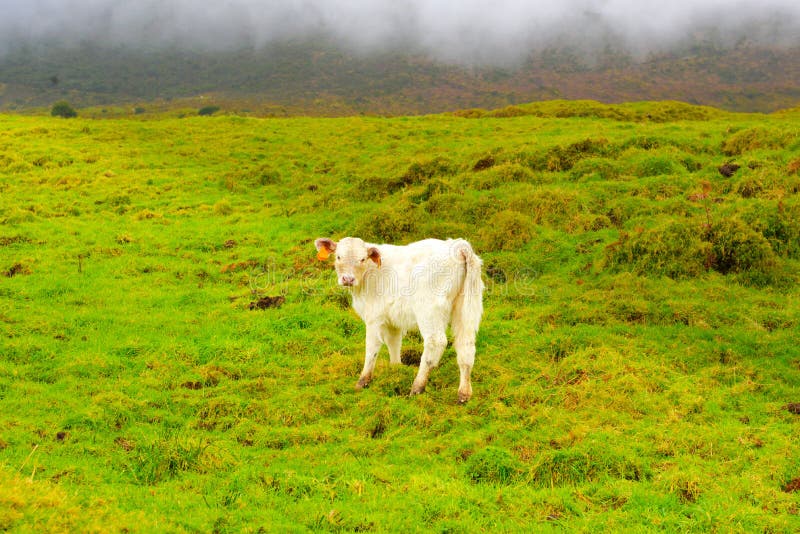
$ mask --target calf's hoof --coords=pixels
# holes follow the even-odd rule
[[[411,389],[410,396],[413,396],[418,395],[424,393],[425,389],[425,385],[420,386],[416,384],[414,384]]]
[[[359,391],[367,387],[371,381],[371,377],[360,377],[355,386],[355,390]]]
[[[471,392],[467,392],[459,391],[458,394],[458,403],[461,404],[465,404],[470,400],[471,396]]]

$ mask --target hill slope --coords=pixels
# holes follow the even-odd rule
[[[592,99],[609,102],[671,99],[741,111],[770,111],[795,106],[800,100],[800,55],[796,49],[769,49],[743,45],[732,49],[698,45],[676,53],[635,61],[624,53],[607,50],[596,54],[591,60],[581,58],[571,49],[553,49],[532,55],[524,65],[511,68],[464,68],[440,64],[423,57],[394,54],[355,56],[323,42],[299,42],[264,49],[201,53],[173,50],[144,52],[121,48],[105,48],[89,45],[76,48],[21,49],[0,58],[0,109],[21,109],[47,105],[65,97],[78,106],[125,104],[194,97],[205,93],[231,110],[278,114],[346,115],[355,113],[408,114],[431,113],[470,107],[494,108],[516,103],[557,98]]]
[[[671,103],[607,106],[590,102],[547,102],[481,114],[397,118],[271,119],[225,117],[141,120],[96,120],[0,115],[0,527],[13,530],[246,531],[514,531],[560,527],[570,530],[703,530],[792,532],[798,527],[800,362],[797,354],[800,193],[800,137],[796,112],[768,116],[740,115]],[[449,348],[424,395],[408,398],[414,366],[389,367],[384,349],[369,390],[353,390],[362,363],[364,330],[327,264],[316,260],[313,238],[349,235],[401,243],[425,237],[464,236],[471,241],[485,262],[487,291],[470,404],[456,405],[458,372]],[[408,358],[419,354],[420,339],[405,341]]]

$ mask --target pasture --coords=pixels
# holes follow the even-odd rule
[[[170,116],[103,119],[0,116],[0,531],[235,532],[371,531],[506,532],[550,530],[792,532],[800,528],[800,174],[800,110],[765,115],[729,113],[670,102],[608,106],[590,102],[548,102],[493,111],[473,110],[436,116],[260,119],[231,116]],[[390,366],[384,347],[369,388],[354,390],[363,361],[364,328],[328,263],[317,261],[314,238],[348,236],[401,244],[425,237],[466,237],[484,261],[486,292],[469,403],[457,404],[458,368],[450,345],[422,395],[408,397],[416,366]],[[405,358],[412,361],[422,342],[414,337],[404,343]]]

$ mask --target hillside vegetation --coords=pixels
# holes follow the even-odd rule
[[[359,114],[403,115],[438,112],[469,107],[497,108],[529,101],[553,99],[591,99],[607,102],[674,99],[737,111],[768,112],[796,105],[800,96],[800,48],[758,46],[744,40],[733,48],[702,39],[687,41],[673,51],[636,58],[617,45],[585,52],[568,46],[532,51],[524,62],[502,66],[465,67],[447,64],[412,52],[352,53],[323,38],[222,52],[161,49],[146,50],[85,44],[73,47],[45,46],[22,46],[0,54],[0,110],[32,110],[65,99],[81,107],[97,106],[111,114],[114,106],[152,110],[176,109],[203,97],[231,112],[261,116],[313,115],[340,116]]]
[[[800,528],[800,352],[797,347],[800,318],[800,111],[750,116],[668,102],[609,106],[591,102],[547,102],[508,108],[409,118],[258,119],[229,116],[100,120],[0,115],[0,530],[174,532],[370,531],[509,532],[547,529],[790,532]],[[467,237],[484,260],[487,290],[470,403],[457,405],[458,371],[449,347],[423,396],[408,397],[415,366],[390,367],[384,348],[369,389],[353,390],[362,362],[364,329],[327,264],[316,259],[314,237],[348,235],[401,244],[425,237]],[[404,343],[404,360],[418,357],[422,341],[413,336]]]

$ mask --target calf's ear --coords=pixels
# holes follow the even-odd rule
[[[381,265],[381,256],[379,250],[375,247],[370,247],[368,250],[368,256],[379,268]]]
[[[329,238],[319,238],[315,240],[315,246],[318,251],[318,255],[317,256],[319,260],[326,260],[332,252],[336,251],[337,243]]]

